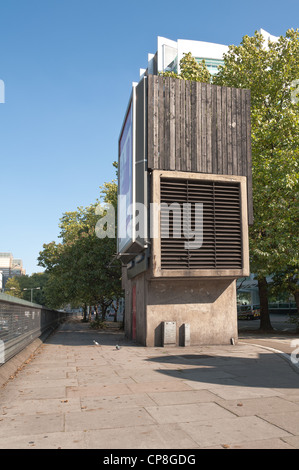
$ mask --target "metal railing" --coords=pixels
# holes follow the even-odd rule
[[[40,336],[48,329],[57,325],[66,318],[67,313],[48,309],[42,306],[3,294],[0,294],[0,366],[6,362]]]

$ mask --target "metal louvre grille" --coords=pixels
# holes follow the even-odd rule
[[[241,204],[240,197],[240,183],[183,179],[161,178],[160,189],[161,203],[166,203],[161,209],[161,269],[171,270],[182,269],[242,269]],[[195,231],[195,203],[203,203],[203,241],[200,248],[190,249],[185,247],[186,237],[183,230],[183,212],[185,203],[191,204],[191,230]],[[181,208],[181,237],[178,237],[178,219],[173,218],[173,213],[166,209],[166,204],[170,206],[174,202],[179,204]],[[166,229],[170,232],[168,238],[163,238]]]

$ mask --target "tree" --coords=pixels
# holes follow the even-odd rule
[[[278,41],[265,43],[262,35],[256,32],[253,37],[244,36],[239,46],[230,46],[228,53],[224,55],[224,65],[219,67],[219,73],[214,76],[213,83],[224,86],[248,88],[251,90],[252,152],[254,224],[250,229],[250,253],[251,271],[257,273],[261,304],[261,329],[271,329],[268,307],[268,289],[266,276],[284,271],[286,267],[296,269],[298,265],[298,180],[299,134],[299,107],[298,100],[294,100],[295,81],[299,76],[299,31],[288,30],[285,36],[281,36]]]
[[[22,293],[22,297],[24,300],[31,301],[31,288],[33,288],[33,301],[38,304],[45,306],[47,306],[47,304],[44,292],[44,288],[48,280],[48,273],[34,273],[31,275],[26,275],[18,276],[18,282]]]
[[[271,284],[271,292],[276,295],[282,295],[286,293],[286,292],[294,296],[295,301],[298,312],[299,312],[299,266],[285,266],[284,270],[274,273]]]
[[[203,59],[199,64],[190,52],[188,53],[184,53],[184,57],[180,61],[180,70],[181,68],[180,74],[173,72],[164,72],[160,74],[163,76],[168,76],[185,80],[197,81],[205,83],[210,83],[211,79],[211,75]]]
[[[13,277],[8,279],[5,286],[5,294],[15,297],[20,298],[22,298],[22,291],[17,277],[15,276]]]

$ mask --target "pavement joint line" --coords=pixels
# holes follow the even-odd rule
[[[292,432],[285,429],[281,426],[277,424],[273,423],[270,421],[266,419],[266,417],[258,415],[254,415],[265,422],[270,424],[281,430],[290,434],[291,435],[286,437],[292,437],[297,435],[293,433]]]
[[[267,350],[268,350],[275,353],[287,362],[294,371],[299,374],[299,361],[297,365],[292,362],[290,355],[287,354],[282,351],[266,346],[261,345],[259,344],[249,343],[242,341],[242,345],[243,344],[251,345],[257,347]]]

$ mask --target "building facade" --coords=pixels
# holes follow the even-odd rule
[[[6,252],[0,252],[0,289],[4,289],[7,281],[11,277],[24,275],[27,273],[23,267],[23,263],[21,259],[14,258],[12,253]]]

